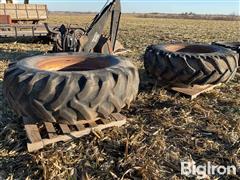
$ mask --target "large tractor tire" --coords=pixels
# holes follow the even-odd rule
[[[237,52],[240,53],[240,42],[214,42],[211,44],[215,45],[227,48]]]
[[[230,49],[237,52],[237,54],[238,52],[240,56],[240,43],[240,42],[214,42],[211,44],[215,45]],[[240,67],[240,57],[239,58],[238,64]]]
[[[147,74],[148,74],[157,80],[161,82],[166,83],[171,86],[190,86],[194,85],[215,84],[228,82],[232,78],[233,78],[237,70],[238,64],[238,59],[239,55],[232,51],[225,48],[220,47],[211,45],[183,44],[171,44],[167,45],[152,45],[147,48],[144,58],[144,63]]]
[[[97,54],[73,53],[60,53],[43,56],[37,56],[24,59],[16,63],[10,64],[5,73],[3,87],[4,95],[12,108],[21,116],[26,117],[33,122],[52,122],[74,124],[80,120],[94,120],[99,117],[107,117],[114,112],[120,112],[125,106],[129,107],[131,102],[136,98],[138,92],[139,80],[139,76],[137,68],[130,62],[114,56]]]

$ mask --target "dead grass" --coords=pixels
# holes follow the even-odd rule
[[[124,16],[121,24],[119,40],[128,48],[134,51],[125,55],[140,68],[141,82],[139,96],[129,109],[122,112],[129,118],[127,124],[123,127],[104,131],[104,135],[100,138],[93,135],[67,143],[59,143],[32,154],[27,153],[26,147],[27,139],[20,119],[15,116],[3,101],[2,91],[0,91],[0,103],[1,110],[0,119],[0,178],[5,179],[76,179],[77,176],[88,179],[188,179],[180,175],[180,161],[193,159],[198,165],[210,160],[213,164],[234,165],[238,166],[238,176],[232,177],[228,176],[222,179],[239,179],[240,173],[240,96],[240,79],[236,78],[229,83],[202,95],[192,101],[179,95],[147,85],[147,78],[144,74],[142,56],[147,44],[169,42],[173,40],[178,41],[208,42],[225,40],[226,41],[239,41],[239,22],[229,21],[189,20],[161,19],[151,19],[137,18],[130,16]],[[0,86],[2,86],[3,72],[6,68],[9,61],[15,61],[27,56],[44,53],[51,47],[47,45],[35,44],[4,43],[0,45]],[[51,15],[49,22],[56,23],[79,23],[84,24],[90,21],[91,17],[86,16],[80,17],[72,16],[60,17]]]

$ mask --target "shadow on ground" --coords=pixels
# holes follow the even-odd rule
[[[156,81],[148,76],[145,70],[146,69],[142,69],[142,68],[138,70],[139,72],[140,80],[139,91],[142,92],[148,92],[153,90],[154,86],[156,83]]]
[[[9,60],[11,62],[17,61],[24,58],[29,57],[36,55],[39,55],[45,53],[42,51],[18,51],[15,49],[6,49],[0,48],[0,61],[3,60]]]
[[[28,44],[29,43],[44,44],[49,44],[50,40],[47,36],[43,36],[43,37],[20,37],[16,38],[10,37],[5,38],[7,37],[1,37],[0,42],[1,43],[13,43],[15,42],[20,43],[24,43]]]
[[[5,179],[13,175],[12,179],[26,179],[31,173],[31,176],[37,178],[41,170],[38,166],[36,162],[31,155],[26,153],[27,149],[26,148],[27,140],[23,125],[20,118],[17,117],[9,108],[7,104],[4,99],[2,92],[2,86],[4,82],[0,81],[0,110],[1,108],[0,117],[0,165],[1,163],[0,170],[0,179]]]

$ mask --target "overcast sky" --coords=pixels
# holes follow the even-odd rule
[[[202,14],[240,14],[240,0],[122,0],[122,12],[152,12],[171,13],[175,13],[192,12]],[[47,4],[50,11],[75,11],[86,12],[91,11],[95,12],[100,10],[107,0],[41,0],[30,0],[30,3],[42,3]],[[23,2],[23,0],[19,0],[19,2]]]

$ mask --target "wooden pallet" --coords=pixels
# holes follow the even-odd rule
[[[196,98],[198,96],[203,93],[211,90],[215,88],[216,87],[220,86],[222,84],[218,84],[216,85],[195,85],[191,87],[171,87],[170,89],[176,92],[178,92],[182,94],[187,96],[188,97],[192,100]]]
[[[173,91],[181,94],[191,99],[192,100],[194,99],[201,94],[209,91],[221,85],[221,83],[220,83],[216,85],[196,85],[188,87],[180,87],[181,85],[179,87],[175,87],[168,85],[168,84],[156,81],[154,79],[148,78],[143,84],[146,86],[153,85],[155,89],[157,87],[165,89],[169,91]]]
[[[24,119],[24,125],[28,139],[29,139],[30,143],[26,144],[29,152],[33,152],[39,150],[43,148],[47,145],[63,141],[64,142],[84,136],[89,134],[93,131],[99,131],[107,128],[114,127],[119,127],[125,124],[126,122],[126,117],[118,113],[116,113],[111,115],[108,119],[102,119],[87,121],[88,120],[83,121],[79,121],[79,123],[75,125],[58,124],[50,123],[45,123],[37,125],[35,124],[29,124],[27,120],[28,119]]]

